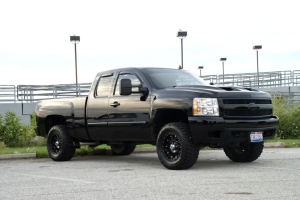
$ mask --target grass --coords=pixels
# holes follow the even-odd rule
[[[13,154],[32,153],[36,153],[37,158],[43,158],[48,157],[48,154],[46,146],[32,146],[34,147],[13,148],[7,148],[9,147],[4,148],[0,148],[0,155],[3,154]],[[97,155],[112,155],[110,148],[110,146],[106,145],[100,145],[94,148],[91,148],[87,146],[83,146],[79,149],[76,149],[75,157],[76,156]],[[265,142],[284,142],[286,147],[289,148],[300,147],[300,139],[274,139],[270,140],[265,140]],[[137,148],[154,148],[155,146],[147,144],[142,144],[144,145],[137,145]]]
[[[3,154],[13,154],[32,153],[36,153],[36,157],[41,158],[49,157],[48,156],[47,147],[45,146],[32,146],[34,147],[30,147],[10,148],[7,147],[5,148],[0,148],[0,155]],[[100,155],[98,154],[105,155],[110,155],[112,154],[110,148],[110,146],[106,145],[100,145],[94,148],[91,148],[87,146],[82,146],[81,148],[77,149],[76,150],[75,156],[95,155]],[[141,145],[137,145],[136,149],[137,148],[145,148],[154,147],[153,145],[145,144]]]
[[[39,153],[40,154],[43,155],[47,154],[48,155],[46,146],[37,146],[33,147],[19,147],[9,148],[7,147],[3,149],[0,149],[0,154],[12,154],[29,153],[36,153],[38,158]]]
[[[288,148],[300,147],[300,139],[273,139],[271,140],[267,140],[264,142],[282,142],[286,145],[284,146]]]

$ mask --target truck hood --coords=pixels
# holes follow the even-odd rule
[[[221,98],[228,98],[232,97],[237,98],[271,98],[271,97],[268,93],[251,88],[242,87],[228,86],[227,87],[223,86],[208,86],[194,85],[191,85],[187,86],[177,86],[173,87],[165,88],[166,91],[188,92],[206,94],[207,96]]]

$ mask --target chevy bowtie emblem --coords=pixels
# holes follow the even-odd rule
[[[248,105],[248,109],[252,111],[254,111],[260,108],[260,107],[255,104],[255,103],[251,103]]]

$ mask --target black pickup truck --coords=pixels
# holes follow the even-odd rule
[[[37,135],[47,137],[47,145],[49,156],[55,161],[66,161],[72,158],[76,149],[83,145],[96,146],[102,144],[110,145],[114,155],[128,155],[134,151],[137,144],[151,144],[156,145],[157,154],[162,164],[169,169],[186,169],[192,167],[197,160],[200,148],[207,146],[214,148],[222,148],[230,160],[237,162],[250,162],[256,160],[262,153],[265,139],[271,139],[276,135],[279,121],[277,117],[273,115],[272,99],[268,93],[249,88],[211,86],[199,77],[187,71],[179,69],[155,68],[121,68],[123,69],[110,70],[98,73],[91,87],[89,95],[85,97],[80,97],[40,101],[36,106],[37,126],[35,130]]]

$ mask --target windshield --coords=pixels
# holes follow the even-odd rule
[[[158,68],[156,69],[144,69],[145,72],[148,76],[155,87],[160,89],[162,88],[179,86],[200,85],[210,85],[207,83],[202,79],[196,75],[192,74],[191,72],[177,69],[164,69]]]

